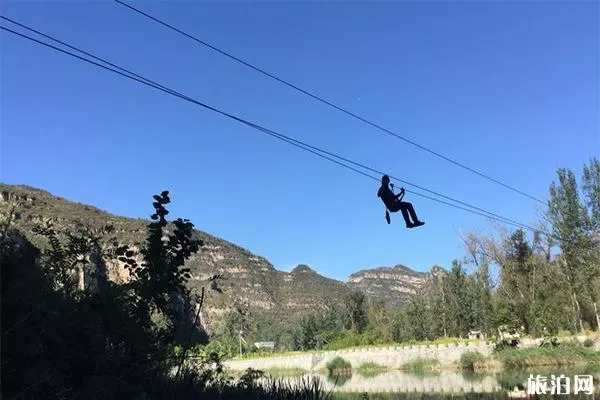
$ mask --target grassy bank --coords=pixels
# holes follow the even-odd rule
[[[600,366],[600,352],[581,345],[571,344],[555,347],[536,347],[521,349],[515,348],[511,348],[498,351],[487,357],[475,351],[466,352],[461,357],[457,367],[464,371],[499,372],[504,370],[519,370],[531,368],[550,367],[589,366]]]
[[[600,352],[581,346],[558,346],[560,347],[548,348],[508,349],[498,352],[494,356],[497,360],[501,362],[504,368],[511,369],[544,366],[569,366],[589,364],[600,364]]]

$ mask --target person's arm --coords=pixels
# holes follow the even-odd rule
[[[405,192],[404,188],[401,188],[400,193],[396,195],[395,194],[395,198],[401,200],[403,197],[405,193]]]

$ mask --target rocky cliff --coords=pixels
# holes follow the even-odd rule
[[[305,265],[300,265],[288,273],[279,271],[264,258],[253,254],[245,249],[201,231],[194,232],[205,243],[200,251],[190,258],[187,265],[191,270],[192,277],[187,285],[197,288],[203,286],[207,277],[221,273],[224,277],[220,284],[223,293],[212,292],[207,296],[203,324],[209,333],[218,325],[219,317],[231,307],[233,303],[241,304],[256,313],[268,312],[275,313],[282,318],[290,318],[301,313],[317,311],[335,303],[343,303],[343,297],[352,290],[358,289],[375,298],[380,298],[400,306],[408,295],[425,286],[433,279],[434,274],[416,272],[405,266],[364,270],[351,275],[347,284],[320,275]],[[33,232],[33,226],[51,221],[58,231],[71,231],[83,225],[97,231],[110,224],[121,242],[140,247],[145,238],[147,221],[116,216],[87,205],[75,203],[35,188],[0,184],[0,218],[6,221],[11,214],[11,224],[18,229],[33,243],[40,247],[45,245],[44,241]],[[118,262],[104,260],[107,265],[107,277],[114,281],[121,282],[129,280],[128,272]]]
[[[435,265],[430,272],[426,273],[415,271],[403,265],[397,265],[393,267],[382,267],[362,270],[351,275],[348,280],[348,286],[353,289],[362,291],[368,296],[372,298],[384,300],[389,303],[396,306],[402,306],[410,295],[429,286],[437,280],[442,269]]]

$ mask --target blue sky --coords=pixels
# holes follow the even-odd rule
[[[302,262],[327,276],[343,280],[357,269],[401,263],[425,272],[434,264],[450,267],[452,259],[464,255],[459,233],[492,229],[487,219],[407,194],[426,226],[408,231],[397,214],[387,226],[375,182],[200,108],[2,32],[1,39],[1,105],[0,178],[3,183],[31,185],[75,201],[92,204],[121,216],[146,217],[151,213],[151,195],[166,189],[172,193],[172,217],[189,217],[199,229],[238,244],[270,260],[277,268],[287,270]],[[133,4],[209,42],[417,142],[545,200],[557,167],[579,170],[590,157],[600,155],[598,2],[487,1],[441,2],[137,2]],[[112,2],[2,2],[2,14],[87,50],[212,105],[426,187],[531,225],[536,223],[540,205],[371,128],[190,41]]]

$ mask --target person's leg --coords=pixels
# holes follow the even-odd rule
[[[402,205],[405,203],[397,201],[394,205],[390,211],[394,212],[401,211],[403,217],[405,221],[407,227],[409,228],[413,227],[413,223],[410,221],[409,214],[406,207]]]
[[[405,207],[403,207],[400,209],[406,224],[406,225],[408,228],[413,227],[414,224],[410,221],[409,217],[409,213],[407,211]]]
[[[400,206],[403,213],[403,214],[407,212],[410,214],[411,219],[412,217],[412,222],[414,223],[418,221],[415,211],[411,203],[407,202],[400,202]]]
[[[404,213],[408,212],[412,218],[412,222],[410,227],[415,227],[424,225],[424,223],[419,220],[414,209],[414,208],[411,203],[407,202],[401,202],[400,205],[401,208],[403,213]],[[408,224],[407,222],[407,226],[408,228]]]

